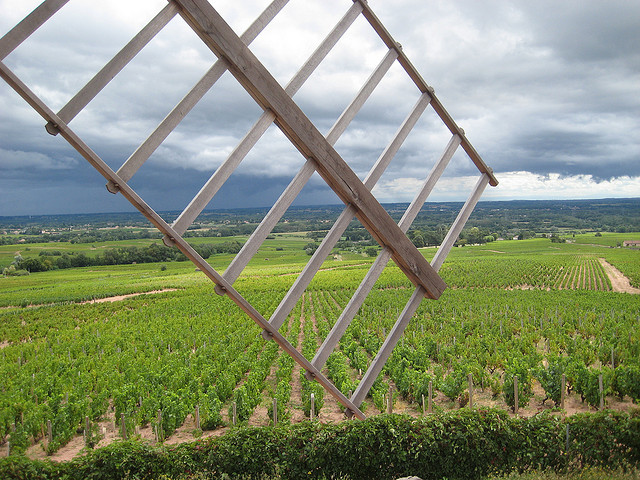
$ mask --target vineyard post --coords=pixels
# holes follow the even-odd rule
[[[519,402],[518,381],[518,377],[514,375],[513,379],[514,397],[514,412],[517,416],[518,414],[519,406]]]
[[[273,422],[274,426],[276,426],[278,421],[277,410],[277,398],[273,398]]]
[[[600,398],[599,405],[599,410],[603,410],[604,408],[604,402],[603,381],[603,375],[599,374],[598,378],[599,392],[599,400]]]
[[[310,419],[313,420],[315,412],[314,413],[315,407],[315,394],[313,393],[311,393],[310,398]]]
[[[158,409],[157,414],[156,436],[157,443],[162,441],[162,413],[160,409]]]
[[[91,431],[90,432],[91,427],[90,420],[88,416],[86,416],[85,419],[85,425],[84,436],[85,446],[89,446],[90,441]]]
[[[473,387],[473,378],[471,373],[469,373],[468,376],[468,386],[469,404],[469,408],[473,408],[473,396],[474,392]]]
[[[426,402],[424,394],[422,394],[422,406],[423,416],[426,415]]]
[[[388,412],[389,414],[393,413],[393,386],[391,385],[389,386],[388,403]]]
[[[612,369],[615,369],[614,356],[614,348],[612,345],[611,350],[611,361]]]
[[[121,434],[123,439],[126,440],[127,438],[127,433],[126,428],[125,417],[124,413],[121,413]]]
[[[432,401],[433,395],[433,382],[429,380],[428,389],[428,413],[432,413],[433,409]]]
[[[566,383],[566,374],[563,373],[561,379],[561,389],[560,404],[560,408],[564,410],[565,406]]]
[[[234,400],[234,402],[232,402],[232,422],[235,427],[237,420],[237,404]]]
[[[195,425],[196,429],[200,429],[200,418],[199,405],[196,405],[195,410]]]

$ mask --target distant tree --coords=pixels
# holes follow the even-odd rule
[[[412,242],[417,248],[421,248],[425,246],[425,242],[423,237],[421,233],[418,233],[413,236]]]
[[[303,250],[310,256],[314,254],[318,247],[318,246],[316,243],[310,242],[303,247]]]
[[[377,249],[374,247],[368,247],[365,251],[365,252],[369,257],[373,257],[377,256]]]

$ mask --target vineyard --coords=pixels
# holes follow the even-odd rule
[[[60,270],[0,279],[0,383],[0,436],[5,446],[2,453],[53,454],[84,434],[82,445],[105,445],[110,438],[136,435],[155,441],[171,441],[176,432],[191,439],[244,424],[261,425],[277,422],[298,422],[313,415],[322,422],[340,421],[344,416],[337,404],[272,342],[264,342],[258,328],[227,299],[213,294],[212,286],[184,262]],[[438,301],[424,301],[372,389],[363,407],[367,416],[390,410],[421,417],[427,409],[425,399],[432,399],[434,411],[456,410],[470,403],[531,415],[543,410],[560,411],[562,375],[565,379],[565,413],[599,409],[601,400],[612,409],[629,410],[640,398],[640,296],[614,292],[600,259],[604,259],[635,281],[640,251],[582,244],[552,244],[547,238],[456,248],[440,271],[450,287]],[[390,264],[325,366],[327,375],[345,395],[353,392],[413,290],[399,269]],[[338,251],[325,264],[283,326],[283,334],[309,358],[313,357],[374,258]],[[290,238],[283,248],[268,243],[236,286],[265,315],[272,313],[305,261],[301,245],[307,240]],[[81,303],[89,299],[169,289],[173,290],[103,303]],[[209,260],[221,266],[229,258],[221,254]],[[429,258],[435,250],[426,248],[423,253]]]

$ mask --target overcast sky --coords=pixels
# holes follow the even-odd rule
[[[493,168],[501,185],[486,190],[484,200],[640,197],[640,2],[624,0],[580,1],[368,0],[373,9],[470,140],[485,162]],[[176,17],[70,125],[115,170],[127,159],[216,59],[180,18]],[[132,209],[121,196],[107,193],[103,179],[61,138],[46,134],[43,120],[0,80],[0,215],[121,211]],[[57,15],[3,61],[56,112],[167,3],[163,0],[71,0]],[[157,210],[182,210],[260,116],[261,110],[230,74],[225,74],[129,182]],[[387,52],[364,18],[359,18],[293,99],[325,134]],[[352,4],[352,0],[291,0],[250,48],[284,86]],[[418,91],[396,63],[336,145],[337,151],[363,179],[418,98]],[[210,204],[210,208],[270,206],[304,162],[302,157],[273,125]],[[374,191],[382,202],[410,201],[451,136],[429,107]],[[464,200],[479,174],[462,150],[455,155],[431,201]],[[239,35],[270,2],[266,0],[210,0]],[[36,0],[0,0],[0,36],[40,3]],[[297,204],[339,203],[337,197],[314,175]]]

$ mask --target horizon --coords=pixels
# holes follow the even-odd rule
[[[592,198],[530,199],[482,199],[477,203],[476,209],[483,204],[494,203],[504,203],[527,202],[531,203],[544,202],[591,202],[640,201],[640,196],[635,197],[612,197]],[[33,213],[9,215],[0,215],[0,219],[13,218],[40,217],[67,216],[98,215],[123,215],[125,214],[138,215],[142,218],[145,218],[139,211],[132,208],[128,210],[92,212],[68,212],[46,213]],[[247,210],[267,210],[272,207],[268,205],[262,206],[253,206],[222,208],[207,208],[201,213],[216,212],[229,212]],[[289,209],[330,208],[339,208],[345,205],[341,203],[329,203],[325,204],[320,204],[292,205]],[[453,200],[451,201],[426,201],[423,206],[437,204],[449,204],[462,205],[464,201]],[[391,205],[407,205],[411,202],[380,202],[383,207]],[[157,213],[162,214],[179,214],[181,210],[158,210]]]

